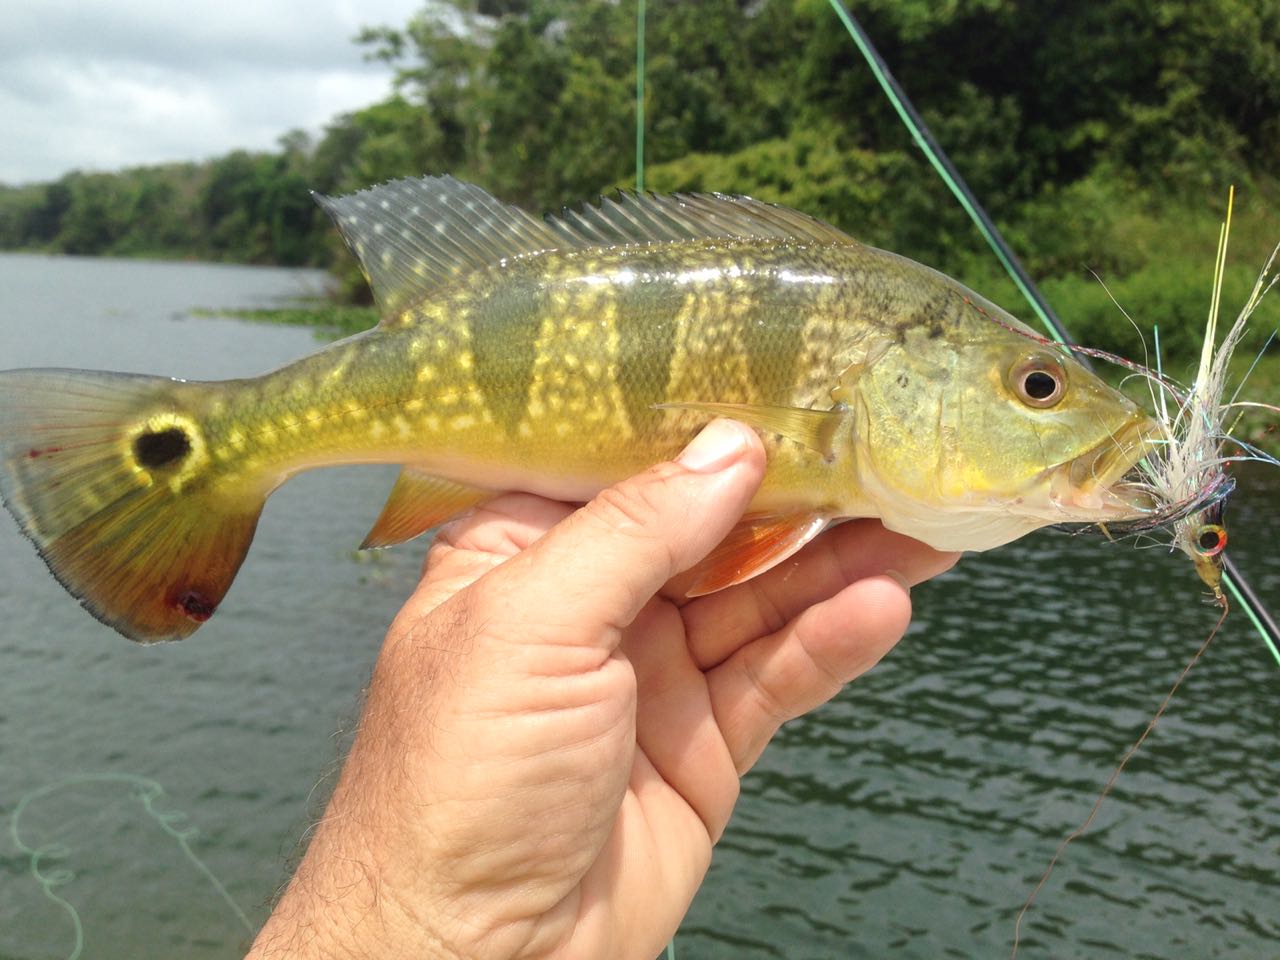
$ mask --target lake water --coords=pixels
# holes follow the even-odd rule
[[[1189,564],[1164,552],[1047,532],[964,562],[948,576],[915,590],[916,617],[908,637],[879,667],[818,713],[787,726],[752,774],[709,876],[676,940],[682,958],[961,958],[1007,956],[1014,915],[1063,836],[1085,818],[1102,784],[1214,622]],[[8,516],[0,516],[0,824],[0,959],[37,960],[70,956],[81,924],[85,957],[109,960],[178,956],[200,960],[240,957],[260,922],[332,777],[384,630],[414,582],[423,548],[416,544],[369,558],[353,553],[388,491],[394,470],[366,468],[305,474],[272,496],[247,562],[219,615],[187,643],[137,648],[90,618],[55,584]],[[1029,918],[1023,958],[1280,957],[1280,911],[1275,880],[1280,864],[1280,670],[1237,610],[1105,805],[1091,833],[1071,846]],[[215,378],[261,372],[316,347],[310,331],[191,316],[190,308],[268,305],[321,289],[323,277],[305,271],[0,255],[0,367],[60,365]],[[1280,553],[1274,550],[1280,476],[1246,472],[1230,513],[1232,551],[1263,599],[1280,604]],[[165,793],[151,797],[137,778],[157,783]]]

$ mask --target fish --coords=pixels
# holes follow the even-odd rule
[[[186,638],[219,608],[249,547],[268,494],[295,473],[328,465],[391,462],[403,468],[362,546],[376,549],[409,540],[509,490],[576,503],[678,451],[713,417],[732,417],[759,430],[769,456],[765,478],[742,520],[689,576],[690,597],[725,589],[784,561],[834,522],[878,516],[887,527],[943,550],[987,550],[1049,524],[1119,521],[1149,511],[1148,493],[1123,479],[1149,448],[1152,422],[1139,407],[993,304],[939,271],[864,243],[802,212],[740,196],[624,194],[539,219],[467,183],[445,176],[394,181],[338,198],[316,196],[363,267],[379,310],[379,325],[263,375],[211,383],[66,368],[0,371],[0,496],[55,577],[92,615],[134,641],[149,642]]]

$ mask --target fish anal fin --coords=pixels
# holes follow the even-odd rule
[[[744,518],[707,557],[683,576],[693,578],[685,596],[695,597],[715,592],[757,576],[791,556],[820,533],[830,522],[830,517],[809,513],[783,515],[763,515]]]
[[[407,541],[449,520],[473,506],[495,496],[492,491],[461,484],[432,475],[414,466],[406,466],[402,470],[377,520],[359,549],[381,548]]]
[[[840,428],[848,419],[849,413],[847,407],[840,405],[830,411],[805,408],[738,403],[704,402],[677,402],[656,405],[658,409],[674,409],[695,411],[737,420],[767,433],[778,434],[819,453],[829,460],[835,457],[835,442]]]

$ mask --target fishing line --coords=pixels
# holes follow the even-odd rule
[[[84,946],[83,924],[75,906],[55,891],[75,879],[75,873],[65,867],[44,871],[42,861],[48,858],[65,858],[72,852],[64,844],[54,842],[32,847],[22,837],[21,818],[30,805],[70,786],[100,783],[122,783],[135,787],[135,797],[141,804],[144,810],[179,847],[186,858],[211,885],[250,935],[256,932],[249,919],[224,885],[201,858],[191,849],[190,841],[198,835],[198,828],[178,826],[188,818],[185,813],[175,810],[166,812],[158,810],[154,804],[164,795],[164,789],[158,782],[132,774],[103,773],[72,775],[26,793],[18,802],[9,818],[9,835],[16,848],[29,857],[29,872],[47,898],[62,908],[72,925],[74,945],[66,960],[80,960]]]
[[[849,14],[841,0],[829,0],[830,5],[849,33],[899,117],[932,166],[968,214],[1011,278],[1055,340],[1068,347],[1076,347],[1065,326],[1055,313],[945,152],[933,136],[858,21]],[[1229,555],[1223,554],[1223,582],[1237,599],[1280,667],[1280,629]]]
[[[861,26],[848,12],[840,0],[829,0],[830,5],[842,22],[870,67],[877,81],[914,140],[938,174],[976,225],[986,241],[1047,329],[1060,344],[1071,345],[1065,328],[967,184],[934,137]]]
[[[644,138],[645,120],[644,97],[646,61],[645,48],[645,0],[638,0],[636,19],[636,116],[635,151],[636,189],[638,193],[644,193]]]
[[[645,128],[644,83],[646,66],[645,43],[645,0],[637,0],[636,31],[636,144],[635,149],[636,193],[644,193],[644,132]],[[673,935],[664,952],[665,960],[676,960],[675,936]]]
[[[1141,734],[1130,747],[1112,773],[1085,820],[1062,840],[1039,881],[1027,898],[1018,914],[1015,922],[1014,937],[1010,960],[1015,960],[1019,948],[1023,920],[1041,890],[1045,885],[1068,845],[1087,831],[1096,817],[1103,802],[1110,793],[1126,766],[1152,732],[1170,704],[1174,696],[1192,669],[1201,658],[1225,622],[1229,608],[1225,598],[1222,602],[1222,611],[1216,623],[1204,641],[1180,673],[1153,716]]]
[[[1065,327],[920,116],[859,23],[849,13],[840,0],[829,0],[830,5],[845,27],[896,112],[937,173],[978,228],[999,261],[1054,339],[1065,346],[1076,346]],[[1021,934],[1022,921],[1068,845],[1088,830],[1125,767],[1154,729],[1191,669],[1195,666],[1221,628],[1230,608],[1224,598],[1220,618],[1195,654],[1183,669],[1143,732],[1124,755],[1107,782],[1085,821],[1062,841],[1042,877],[1025,902],[1017,917],[1011,960],[1016,957]],[[1230,558],[1224,557],[1224,584],[1240,605],[1280,665],[1280,650],[1277,646],[1280,630]],[[637,191],[643,191],[644,83],[645,56],[644,49],[645,0],[637,0],[636,161]],[[666,949],[667,960],[674,960],[674,938]]]

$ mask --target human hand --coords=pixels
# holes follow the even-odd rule
[[[581,510],[527,495],[503,496],[442,531],[431,549],[424,579],[388,632],[374,673],[360,726],[330,805],[292,882],[256,941],[250,957],[654,958],[675,932],[706,871],[738,796],[739,782],[783,722],[816,707],[878,661],[904,633],[911,612],[907,587],[949,568],[956,560],[864,520],[838,526],[781,566],[746,583],[690,601],[665,584],[707,554],[738,520],[764,475],[764,451],[752,430],[717,420],[678,459],[610,488]]]

